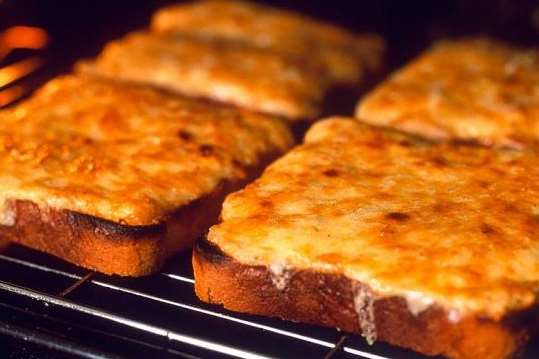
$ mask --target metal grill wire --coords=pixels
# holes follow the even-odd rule
[[[141,300],[149,304],[153,302],[166,305],[171,316],[181,321],[186,311],[195,314],[201,322],[214,318],[236,326],[253,329],[263,337],[272,334],[285,339],[292,348],[307,344],[319,350],[313,352],[323,353],[320,357],[329,358],[340,357],[344,354],[357,358],[388,359],[388,356],[362,350],[346,345],[346,338],[335,332],[334,340],[322,339],[320,335],[312,336],[283,328],[287,324],[279,325],[266,324],[261,320],[247,319],[233,313],[227,313],[217,308],[208,308],[201,303],[193,302],[192,298],[167,298],[158,293],[136,289],[116,284],[124,279],[103,276],[88,272],[84,274],[56,268],[52,265],[36,262],[35,258],[47,261],[47,256],[14,245],[15,249],[0,255],[0,261],[9,268],[18,267],[19,271],[37,271],[51,277],[62,277],[70,280],[69,284],[56,294],[47,293],[47,290],[40,290],[12,281],[6,280],[5,275],[0,281],[0,290],[12,296],[25,297],[49,307],[60,307],[75,313],[84,314],[111,322],[111,331],[114,332],[114,327],[123,326],[164,338],[166,342],[178,343],[203,349],[210,352],[238,358],[263,358],[272,357],[271,353],[258,352],[240,347],[233,346],[226,342],[213,341],[211,334],[204,338],[186,334],[162,325],[136,319],[100,308],[100,303],[94,302],[88,304],[79,302],[73,295],[85,288],[96,287],[103,288],[110,294],[112,299],[120,293],[125,294],[135,300]],[[193,279],[190,273],[179,273],[163,272],[151,277],[136,280],[152,284],[164,278],[168,286],[177,285],[192,292]],[[23,258],[29,254],[33,256],[34,261]]]

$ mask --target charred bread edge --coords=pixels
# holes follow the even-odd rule
[[[259,165],[247,168],[245,179],[222,182],[213,192],[171,212],[168,218],[159,223],[148,225],[134,226],[118,223],[101,218],[68,210],[40,206],[30,201],[20,200],[9,200],[9,205],[14,214],[15,222],[13,226],[0,226],[0,237],[58,257],[80,266],[107,274],[115,274],[123,276],[141,276],[150,274],[160,269],[168,256],[191,246],[195,239],[217,221],[222,202],[227,194],[240,188],[257,177],[269,162],[278,156],[277,152],[263,156]]]
[[[99,218],[63,209],[43,208],[30,201],[14,200],[9,202],[16,218],[14,226],[0,226],[0,236],[14,242],[51,254],[80,266],[108,274],[117,274],[125,276],[139,276],[148,274],[156,270],[162,265],[164,260],[160,246],[166,234],[166,224],[162,223],[154,225],[142,226],[129,226],[116,223]]]
[[[202,301],[221,305],[228,310],[275,317],[288,320],[339,328],[343,330],[410,349],[429,355],[445,355],[451,358],[482,359],[516,358],[520,355],[528,338],[535,329],[533,323],[537,321],[537,306],[525,311],[509,314],[499,321],[472,315],[451,319],[452,314],[442,307],[435,304],[415,315],[410,311],[406,299],[397,296],[387,297],[377,296],[375,292],[365,285],[339,274],[288,268],[277,279],[268,266],[244,265],[226,254],[216,245],[202,238],[194,245],[193,260],[196,294]]]
[[[101,218],[74,211],[67,210],[63,210],[69,217],[74,226],[89,226],[93,228],[99,228],[112,236],[112,239],[121,235],[128,236],[134,239],[142,238],[157,234],[163,231],[165,226],[164,223],[160,223],[151,225],[126,225]]]

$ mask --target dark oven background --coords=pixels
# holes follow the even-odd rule
[[[151,323],[197,337],[204,335],[211,340],[247,350],[262,351],[279,357],[362,358],[420,358],[417,354],[380,344],[368,348],[360,338],[344,336],[333,330],[241,315],[234,315],[197,301],[193,294],[188,252],[173,258],[163,272],[149,278],[126,280],[96,274],[75,292],[68,290],[72,284],[86,277],[88,272],[36,252],[14,246],[0,254],[0,282],[13,283],[51,296],[44,298],[33,298],[34,292],[14,293],[14,286],[0,289],[0,357],[15,358],[111,357],[104,354],[117,353],[127,357],[225,357],[199,347],[195,348],[178,339],[174,344],[150,332],[116,325],[92,314],[77,312],[54,302],[60,296],[82,305],[78,308],[95,307],[133,319],[138,323]],[[289,8],[340,24],[352,30],[377,32],[384,36],[388,45],[388,68],[392,69],[403,64],[434,40],[444,37],[472,34],[486,34],[524,45],[537,45],[539,38],[539,2],[532,0],[469,0],[405,1],[373,0],[289,1],[264,1],[270,4]],[[172,1],[156,0],[152,1],[0,0],[0,31],[15,25],[30,25],[45,29],[51,38],[48,48],[39,54],[45,58],[45,66],[28,76],[33,88],[52,76],[68,70],[76,59],[96,55],[104,43],[129,31],[146,26],[152,11]],[[0,67],[14,63],[28,55],[28,50],[16,50],[0,62]],[[529,358],[537,358],[539,350],[532,349]],[[0,99],[8,86],[0,84]],[[329,350],[336,343],[340,350]]]
[[[327,20],[335,22],[355,31],[374,31],[382,34],[388,42],[389,64],[394,67],[403,63],[433,40],[441,37],[483,33],[527,45],[539,42],[539,3],[535,0],[439,0],[435,1],[363,0],[319,0],[315,1],[303,0],[267,0],[262,2],[289,8]],[[160,6],[175,2],[166,0],[118,0],[114,1],[92,0],[0,0],[0,29],[17,24],[36,25],[44,28],[50,33],[53,40],[50,51],[56,67],[66,66],[82,56],[91,56],[96,54],[104,42],[117,37],[131,30],[147,26],[151,13]]]

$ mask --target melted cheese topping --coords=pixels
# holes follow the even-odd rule
[[[358,104],[356,115],[367,123],[388,126],[434,138],[451,138],[474,139],[486,144],[516,145],[520,141],[537,140],[539,136],[539,52],[518,50],[501,43],[483,39],[440,42],[403,69],[397,72]]]
[[[185,4],[175,5],[163,8],[154,15],[152,23],[152,30],[158,32],[181,32],[203,37],[218,38],[240,41],[263,48],[268,48],[317,61],[325,67],[335,82],[356,82],[361,79],[365,70],[369,71],[378,70],[382,64],[383,40],[375,35],[355,35],[335,26],[292,12],[244,1],[223,1],[207,0]]]
[[[122,39],[108,44],[95,62],[79,64],[79,70],[117,79],[148,83],[193,96],[198,96],[236,104],[255,110],[300,119],[317,116],[326,88],[326,81],[321,71],[315,66],[267,51],[236,44],[212,41],[198,40],[174,35],[166,36],[159,36],[143,33],[134,33]]]
[[[163,94],[153,89],[125,85],[83,77],[67,76],[50,82],[29,100],[14,108],[0,112],[0,220],[4,226],[13,221],[6,201],[13,199],[30,200],[44,206],[72,210],[130,225],[144,225],[159,222],[172,211],[214,191],[224,181],[244,178],[246,166],[256,166],[263,156],[285,151],[292,143],[290,132],[280,120],[231,108]]]
[[[434,302],[450,310],[452,321],[468,312],[498,318],[511,310],[525,308],[536,302],[539,288],[539,157],[534,151],[491,150],[487,148],[445,143],[433,144],[400,134],[373,128],[350,119],[331,119],[315,124],[307,133],[305,142],[268,167],[262,177],[242,190],[228,196],[223,206],[222,223],[211,228],[208,239],[243,264],[270,266],[273,262],[291,268],[310,269],[341,274],[366,284],[380,296],[398,295],[408,300],[411,312],[418,314]]]

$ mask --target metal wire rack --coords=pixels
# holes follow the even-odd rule
[[[56,351],[84,358],[164,357],[199,358],[318,358],[417,359],[426,358],[415,353],[381,343],[369,347],[360,337],[347,335],[335,330],[272,319],[234,313],[198,301],[193,292],[193,279],[190,264],[190,253],[184,253],[170,260],[164,271],[149,277],[134,279],[107,276],[83,270],[51,257],[13,244],[0,255],[0,334]],[[537,358],[538,351],[532,346],[525,358]]]
[[[149,277],[134,279],[107,276],[83,270],[46,255],[15,245],[0,254],[0,333],[55,350],[87,358],[147,357],[151,355],[192,358],[225,358],[232,357],[253,359],[266,358],[365,358],[372,359],[407,358],[421,358],[417,354],[380,343],[370,347],[360,339],[346,335],[335,330],[234,313],[198,301],[193,292],[193,279],[190,264],[190,253],[184,253],[170,260],[164,271]]]
[[[249,359],[272,358],[311,358],[420,359],[425,357],[409,351],[380,343],[369,346],[358,336],[348,335],[337,330],[230,312],[218,307],[199,302],[194,293],[190,253],[186,252],[171,259],[163,271],[152,276],[134,279],[106,276],[79,268],[47,255],[16,245],[11,245],[0,253],[0,347],[44,348],[49,352],[83,358],[244,358]],[[0,79],[5,79],[0,85],[0,107],[6,106],[27,94],[43,80],[36,79],[36,73],[44,62],[41,58],[30,63],[24,57],[0,69]],[[539,351],[533,344],[524,358],[539,358]]]

